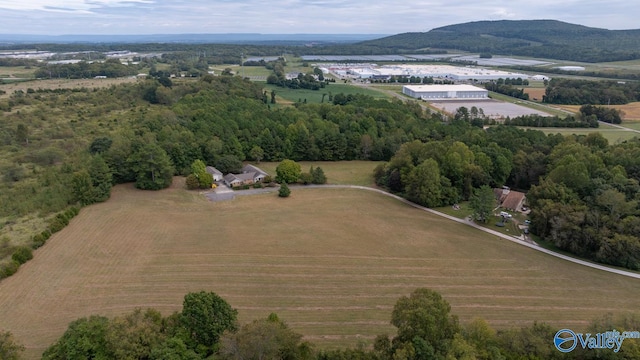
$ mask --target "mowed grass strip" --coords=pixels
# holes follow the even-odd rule
[[[340,161],[336,162],[324,161],[301,161],[297,164],[300,164],[302,172],[309,172],[310,167],[321,167],[327,177],[327,184],[374,186],[375,182],[373,174],[375,167],[384,162],[368,161]],[[268,173],[275,179],[276,175],[276,169],[280,162],[261,162],[260,164],[252,163]]]
[[[379,194],[355,189],[294,189],[290,198],[282,199],[273,194],[237,197],[234,201],[211,203],[195,192],[183,190],[183,181],[179,179],[171,189],[155,192],[138,191],[130,185],[117,185],[109,202],[87,207],[13,276],[0,282],[0,328],[12,331],[28,349],[28,358],[36,358],[63,333],[70,321],[97,313],[109,317],[152,306],[167,315],[181,309],[183,296],[190,291],[215,291],[238,309],[241,323],[264,317],[273,311],[322,349],[370,343],[375,335],[394,332],[389,320],[395,300],[421,286],[438,290],[452,305],[452,311],[464,322],[481,316],[498,328],[527,325],[536,320],[580,330],[592,319],[607,312],[622,313],[637,311],[640,288],[638,281],[562,261],[419,210]]]
[[[569,135],[573,134],[578,135],[586,135],[598,132],[602,134],[602,136],[608,140],[609,144],[616,144],[640,136],[637,132],[611,127],[606,128],[601,125],[601,127],[596,129],[590,128],[532,128],[534,129],[542,131],[546,134],[556,134]]]

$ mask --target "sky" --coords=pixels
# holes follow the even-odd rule
[[[394,34],[406,32],[423,32],[442,26],[480,20],[513,20],[552,19],[594,27],[612,29],[633,29],[640,28],[637,18],[640,13],[640,0],[494,0],[490,1],[474,0],[299,0],[49,0],[0,0],[0,34],[81,35],[95,35],[216,33],[309,34]]]

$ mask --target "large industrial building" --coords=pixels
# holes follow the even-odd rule
[[[386,65],[380,66],[373,64],[317,64],[326,73],[334,73],[342,77],[350,77],[358,79],[368,79],[387,80],[393,77],[409,77],[414,76],[422,78],[429,77],[436,79],[443,79],[455,81],[461,81],[486,82],[500,79],[513,78],[529,79],[530,75],[519,73],[515,73],[467,66],[465,67],[446,65],[414,65],[410,64],[394,65]]]
[[[488,90],[470,85],[409,85],[403,87],[403,94],[416,98],[426,100],[460,99],[472,99],[476,100],[481,99],[488,99]]]

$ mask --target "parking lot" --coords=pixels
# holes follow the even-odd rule
[[[470,109],[474,106],[479,109],[482,109],[485,115],[494,119],[502,119],[508,117],[512,118],[515,117],[534,114],[544,116],[552,116],[551,114],[541,111],[525,107],[520,105],[488,99],[488,100],[473,101],[465,100],[452,100],[433,102],[428,102],[434,107],[449,113],[454,114],[458,108],[463,107]]]

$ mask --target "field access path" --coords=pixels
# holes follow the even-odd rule
[[[632,278],[640,279],[640,273],[633,272],[614,268],[594,263],[558,253],[530,243],[521,240],[515,237],[506,235],[496,231],[483,227],[465,219],[461,219],[426,207],[421,206],[394,194],[388,192],[377,188],[355,185],[336,185],[331,184],[327,185],[311,185],[291,186],[292,189],[327,188],[356,189],[376,192],[395,199],[413,207],[450,220],[473,227],[477,229],[498,237],[546,254],[571,262],[596,269]],[[247,195],[277,191],[278,188],[268,188],[255,192],[247,193]]]

